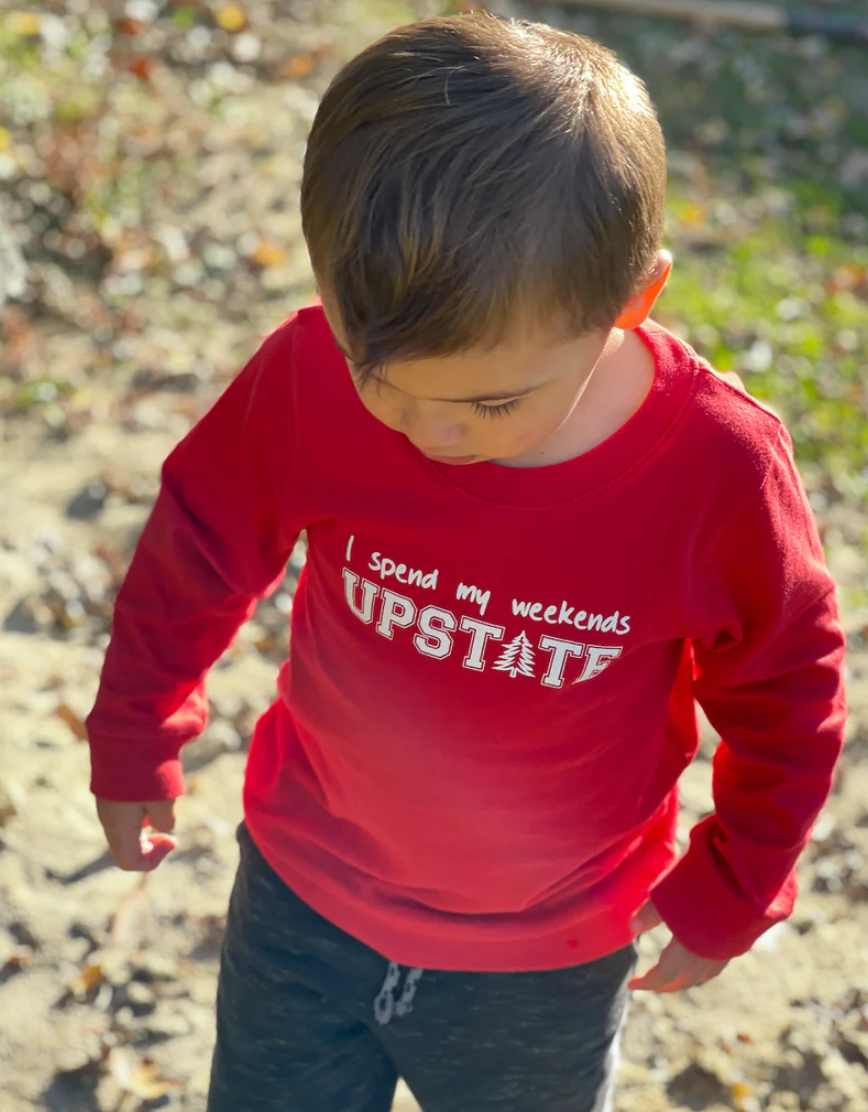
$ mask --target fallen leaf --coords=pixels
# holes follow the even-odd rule
[[[83,719],[65,702],[61,702],[56,709],[55,715],[68,726],[75,737],[80,741],[85,741],[88,737],[88,733]]]
[[[312,73],[316,65],[316,61],[313,55],[307,54],[294,56],[286,60],[281,70],[282,77],[293,79],[298,79],[303,78]]]
[[[143,1101],[153,1101],[161,1099],[181,1086],[181,1082],[161,1077],[155,1062],[149,1058],[138,1059],[126,1048],[116,1047],[111,1050],[108,1057],[108,1065],[109,1073],[121,1089]]]
[[[285,265],[288,259],[288,253],[282,248],[267,241],[260,241],[252,253],[251,258],[258,266],[265,268],[271,268]]]
[[[221,6],[215,14],[216,21],[221,28],[230,33],[236,33],[245,27],[247,23],[247,17],[245,11],[238,5],[233,3],[229,3]]]
[[[116,22],[115,27],[118,33],[131,37],[135,37],[143,31],[147,25],[141,21],[128,17],[122,17]]]
[[[99,963],[85,962],[80,971],[69,986],[69,991],[79,1000],[85,999],[105,982],[105,977],[102,967]]]
[[[748,1083],[744,1081],[737,1081],[731,1087],[730,1096],[735,1112],[761,1112],[755,1089]]]
[[[154,62],[150,57],[142,56],[132,60],[128,65],[129,71],[142,80],[147,81],[151,78],[154,68]]]
[[[0,970],[7,976],[13,973],[20,972],[29,968],[33,965],[34,957],[33,948],[29,946],[19,946],[0,955]]]

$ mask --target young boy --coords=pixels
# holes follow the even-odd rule
[[[475,15],[426,21],[391,33],[348,64],[326,93],[310,135],[302,191],[303,226],[322,300],[281,325],[166,462],[161,493],[117,602],[113,636],[89,728],[99,815],[121,868],[151,870],[174,846],[172,801],[184,791],[178,750],[206,724],[205,673],[282,571],[302,529],[310,539],[277,699],[255,727],[246,776],[240,858],[223,946],[210,1112],[387,1112],[400,1073],[427,1112],[589,1112],[610,1107],[612,1065],[629,987],[669,992],[707,981],[793,908],[795,863],[828,792],[842,737],[841,640],[833,587],[780,421],[648,317],[672,265],[661,248],[666,164],[659,126],[642,84],[595,42],[544,26]],[[697,750],[696,699],[723,737],[713,765],[716,810],[696,825],[686,854],[674,861],[678,778]],[[633,981],[636,935],[662,920],[674,936],[653,971]]]

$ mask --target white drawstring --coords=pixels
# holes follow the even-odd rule
[[[387,973],[380,991],[374,1001],[374,1014],[378,1025],[387,1025],[395,1014],[401,1017],[411,1013],[417,985],[425,970],[415,967],[409,968],[400,998],[396,1001],[394,991],[400,982],[401,968],[396,962],[389,962]]]

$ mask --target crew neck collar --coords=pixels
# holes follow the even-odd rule
[[[572,459],[539,467],[517,468],[485,462],[460,467],[425,459],[407,442],[407,451],[449,483],[485,501],[518,506],[543,506],[556,504],[584,495],[618,480],[652,454],[676,420],[690,393],[696,377],[696,363],[689,349],[665,329],[650,320],[635,330],[650,351],[654,362],[654,377],[650,390],[636,412],[618,429],[600,444]]]

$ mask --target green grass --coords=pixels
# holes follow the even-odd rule
[[[660,316],[674,324],[721,370],[739,372],[751,392],[779,407],[788,421],[800,459],[823,465],[832,480],[861,473],[868,462],[868,379],[865,364],[868,342],[868,247],[853,246],[837,235],[795,234],[790,225],[770,217],[736,236],[731,243],[702,250],[677,248],[687,228],[678,218],[686,205],[675,196],[670,206],[671,240],[677,257],[672,279],[660,308]]]
[[[788,38],[720,31],[706,37],[674,22],[609,17],[565,17],[562,21],[609,44],[645,81],[657,107],[672,158],[667,245],[675,254],[676,268],[657,312],[721,370],[736,370],[753,393],[774,405],[785,417],[803,467],[849,500],[863,502],[868,495],[868,52],[861,48]]]

